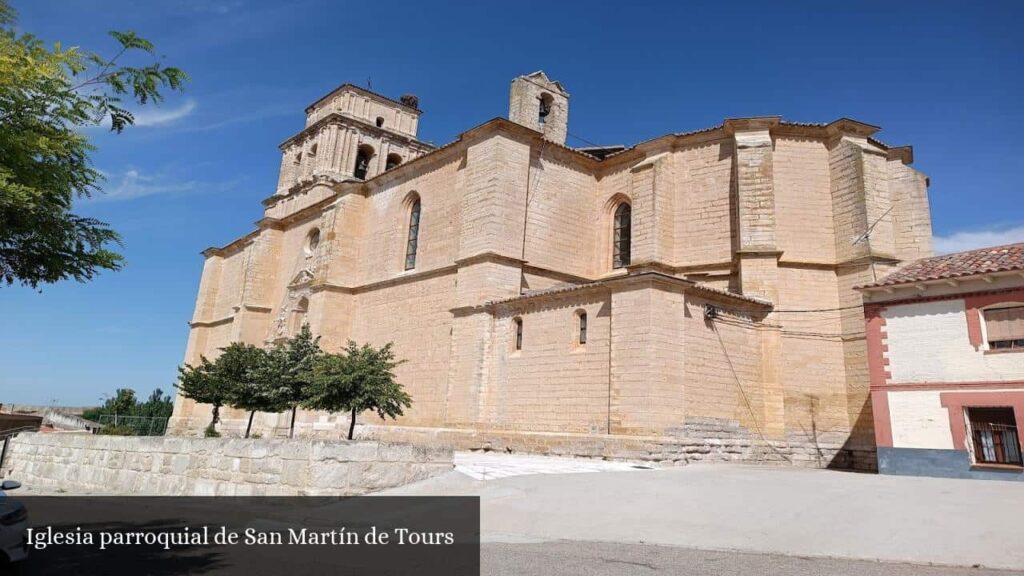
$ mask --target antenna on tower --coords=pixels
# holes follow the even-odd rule
[[[372,90],[372,76],[368,76],[367,81],[367,86],[369,90]]]

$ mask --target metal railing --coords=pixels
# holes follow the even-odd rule
[[[97,422],[103,425],[105,429],[112,427],[122,430],[131,435],[146,436],[161,436],[166,433],[167,425],[169,418],[160,417],[128,416],[112,414],[104,414],[97,417]]]

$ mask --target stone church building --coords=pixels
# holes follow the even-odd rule
[[[208,248],[184,361],[193,363],[233,341],[270,345],[308,322],[326,350],[338,350],[349,339],[377,344],[393,341],[398,357],[407,360],[396,372],[415,403],[402,419],[385,423],[369,413],[359,417],[360,434],[398,440],[449,443],[459,447],[679,461],[706,459],[771,459],[818,465],[873,467],[874,443],[861,295],[852,288],[875,281],[902,261],[932,255],[927,178],[912,168],[912,148],[889,146],[872,137],[880,128],[845,118],[828,123],[796,123],[776,117],[733,118],[710,128],[661,136],[635,145],[577,148],[566,145],[570,98],[564,86],[538,71],[512,80],[508,118],[491,119],[438,148],[416,139],[421,112],[414,97],[395,100],[346,83],[306,108],[305,128],[284,141],[277,191],[263,201],[264,214],[252,232],[220,248]],[[348,415],[299,412],[298,435],[341,436],[347,431]],[[211,410],[178,397],[171,426],[177,433],[193,433],[206,425]],[[259,414],[253,428],[266,436],[287,434],[288,414]],[[221,430],[244,428],[246,414],[228,409]]]

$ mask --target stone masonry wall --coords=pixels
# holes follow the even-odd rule
[[[19,435],[13,442],[5,464],[5,477],[17,479],[26,485],[75,493],[151,495],[358,495],[398,486],[432,477],[453,469],[452,449],[361,441],[258,440],[170,437],[131,437],[36,433]]]
[[[736,421],[705,419],[691,424],[677,436],[626,436],[620,435],[506,431],[502,430],[371,426],[362,428],[359,437],[428,445],[449,445],[458,450],[479,450],[509,453],[521,452],[557,456],[639,461],[657,465],[681,465],[703,462],[741,462],[786,465],[813,468],[830,468],[875,471],[875,450],[848,450],[839,436],[819,437],[791,434],[781,439],[763,439],[750,433]]]

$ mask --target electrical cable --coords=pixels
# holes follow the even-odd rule
[[[753,421],[754,427],[763,443],[779,456],[788,462],[792,464],[792,460],[789,456],[778,450],[772,443],[768,441],[760,427],[756,414],[753,409],[745,390],[732,362],[720,333],[717,328],[715,321],[711,322],[712,329],[716,336],[741,395]]]
[[[774,309],[769,312],[769,314],[774,313],[812,313],[825,312],[840,311],[858,309],[862,309],[864,305],[852,305],[850,306],[830,308],[810,309],[804,309],[802,310],[798,309],[784,310]]]

